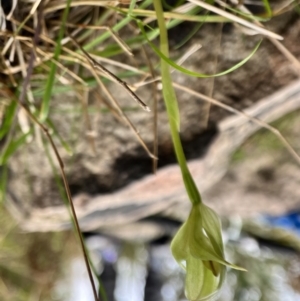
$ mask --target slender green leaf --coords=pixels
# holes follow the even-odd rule
[[[273,12],[272,11],[269,1],[270,0],[263,0],[264,6],[266,10],[267,14],[268,17],[272,17]]]
[[[17,102],[13,101],[11,101],[11,102],[7,108],[5,110],[5,114],[3,122],[0,129],[0,140],[7,134],[11,127],[15,114],[17,106]]]
[[[157,55],[164,61],[177,70],[185,74],[195,77],[204,78],[217,77],[225,75],[237,69],[247,62],[255,53],[259,47],[262,41],[262,40],[258,43],[252,52],[244,59],[232,67],[226,70],[219,73],[213,74],[208,74],[198,73],[185,68],[180,66],[170,59],[151,42],[148,38],[143,26],[141,22],[137,22],[141,30],[144,35],[145,39],[147,39],[148,43]]]
[[[269,18],[256,16],[252,14],[246,13],[238,9],[235,9],[227,5],[226,8],[227,10],[228,8],[228,11],[234,12],[234,13],[242,16],[250,20],[257,21],[265,22],[269,20]],[[265,1],[269,1],[267,0],[262,0]]]
[[[57,68],[56,64],[52,61],[51,63],[51,67],[46,86],[41,108],[40,117],[41,121],[45,121],[46,120],[49,113],[50,101],[52,95],[52,91],[55,79],[56,69]],[[67,0],[66,6],[63,13],[62,22],[60,28],[56,45],[53,58],[56,62],[57,61],[61,52],[62,45],[61,44],[65,31],[65,26],[68,16],[72,0]]]
[[[0,205],[2,205],[5,199],[6,189],[8,174],[8,169],[6,164],[1,167],[0,168]]]
[[[32,131],[27,132],[29,133],[23,134],[18,138],[15,140],[10,141],[5,150],[1,153],[0,158],[0,166],[6,164],[8,160],[18,148],[24,144],[25,144],[26,140],[27,137],[32,134]]]
[[[102,43],[110,37],[111,37],[111,32],[108,31],[100,35],[84,46],[84,50],[88,51],[95,47],[99,46]],[[124,18],[111,28],[115,32],[117,32],[129,23],[132,19],[132,18],[129,14],[128,16]],[[145,8],[152,4],[152,0],[145,0],[140,6],[141,8]],[[113,7],[111,7],[111,9],[116,9]]]
[[[294,9],[300,16],[300,4],[298,3],[296,2],[298,1],[294,1]]]

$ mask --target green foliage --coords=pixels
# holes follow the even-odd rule
[[[182,146],[179,134],[180,125],[180,121],[178,105],[176,95],[172,83],[171,74],[170,76],[169,66],[165,60],[161,57],[161,69],[163,89],[163,95],[167,110],[172,139],[176,155],[181,171],[184,183],[191,202],[194,204],[197,204],[201,202],[201,197],[188,168]],[[160,37],[161,53],[165,56],[163,57],[168,57],[169,53],[168,39],[167,32],[164,19],[163,19],[161,3],[157,0],[155,0],[154,5],[157,13],[157,17],[160,31]]]
[[[47,81],[44,95],[42,105],[40,116],[41,120],[44,121],[47,119],[49,112],[50,100],[52,95],[52,91],[56,74],[57,65],[53,62],[52,61],[50,72]],[[62,23],[60,28],[56,45],[54,53],[54,60],[58,60],[59,56],[61,52],[62,45],[62,41],[65,31],[65,23],[67,22],[67,18],[69,13],[70,7],[72,0],[67,0],[66,7],[65,7],[62,19]]]
[[[11,103],[6,107],[5,111],[5,115],[2,122],[0,129],[0,140],[4,138],[4,136],[8,133],[12,126],[12,124],[15,114],[17,106],[17,104],[15,101],[11,101]]]
[[[14,154],[16,150],[22,146],[26,141],[27,137],[28,137],[31,135],[31,131],[27,132],[29,133],[21,134],[18,138],[10,140],[8,144],[7,142],[5,149],[1,152],[0,157],[0,166],[3,165],[5,165],[10,157]]]

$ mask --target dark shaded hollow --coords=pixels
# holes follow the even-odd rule
[[[92,195],[109,193],[126,186],[132,182],[142,178],[147,175],[153,173],[152,160],[139,145],[134,151],[129,154],[125,153],[116,160],[111,168],[111,174],[100,174],[102,175],[92,174],[83,170],[79,181],[71,181],[70,186],[73,195],[84,192]],[[216,126],[212,125],[205,131],[197,133],[190,138],[182,137],[182,143],[187,160],[190,160],[200,158],[206,154],[208,147],[218,132]],[[172,145],[159,145],[158,150],[158,168],[159,168],[176,163],[176,157]]]

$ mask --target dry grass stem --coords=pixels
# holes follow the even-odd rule
[[[131,129],[137,138],[139,142],[144,149],[146,151],[150,158],[157,159],[151,152],[135,127],[130,120],[123,111],[116,99],[114,98],[108,90],[106,86],[103,84],[96,71],[97,62],[93,62],[95,61],[82,49],[85,55],[86,53],[87,55],[86,60],[88,61],[91,66],[90,70],[97,82],[102,91],[103,91],[111,102],[113,106],[124,121]],[[74,39],[74,43],[80,47],[76,41]]]
[[[87,58],[90,62],[93,67],[108,75],[111,79],[115,80],[118,84],[124,87],[125,89],[129,94],[144,110],[149,112],[151,111],[149,107],[131,90],[127,83],[122,80],[103,66],[92,57],[77,43],[75,39],[71,37],[72,40],[81,51],[85,54]]]
[[[173,86],[178,89],[182,91],[184,91],[201,99],[205,101],[218,106],[228,111],[233,113],[244,117],[249,120],[253,121],[256,124],[263,128],[267,129],[273,133],[278,137],[289,152],[299,165],[300,165],[300,157],[298,154],[291,145],[281,133],[280,131],[267,123],[242,111],[236,109],[217,100],[195,91],[189,88],[179,84],[173,82]]]
[[[268,37],[268,38],[273,45],[285,56],[287,60],[289,60],[292,65],[293,69],[298,77],[300,76],[300,63],[298,59],[279,41],[278,40],[271,37]],[[252,14],[244,5],[238,4],[238,6],[241,10],[242,11],[248,14]],[[253,21],[259,26],[264,27],[264,25],[260,22],[257,20]],[[220,0],[216,0],[218,1]]]
[[[234,22],[236,22],[247,27],[252,29],[263,35],[274,38],[279,40],[283,40],[283,37],[277,34],[265,29],[243,19],[225,11],[209,4],[199,0],[187,0],[203,8],[225,17],[229,19]]]
[[[93,130],[92,125],[89,114],[88,109],[88,103],[89,91],[87,87],[86,86],[83,90],[82,88],[80,92],[79,90],[77,94],[82,104],[83,112],[84,117],[86,126],[86,135],[90,145],[92,151],[95,156],[96,154],[96,146],[95,135],[92,133],[96,133]]]

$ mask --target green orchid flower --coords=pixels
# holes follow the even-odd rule
[[[194,301],[210,300],[217,295],[225,279],[226,265],[236,269],[244,270],[244,269],[231,264],[226,261],[224,257],[224,248],[221,233],[221,224],[217,214],[201,202],[193,205],[189,216],[187,220],[181,227],[174,238],[171,244],[171,250],[173,255],[176,260],[186,271],[186,276],[185,291],[187,299]]]

